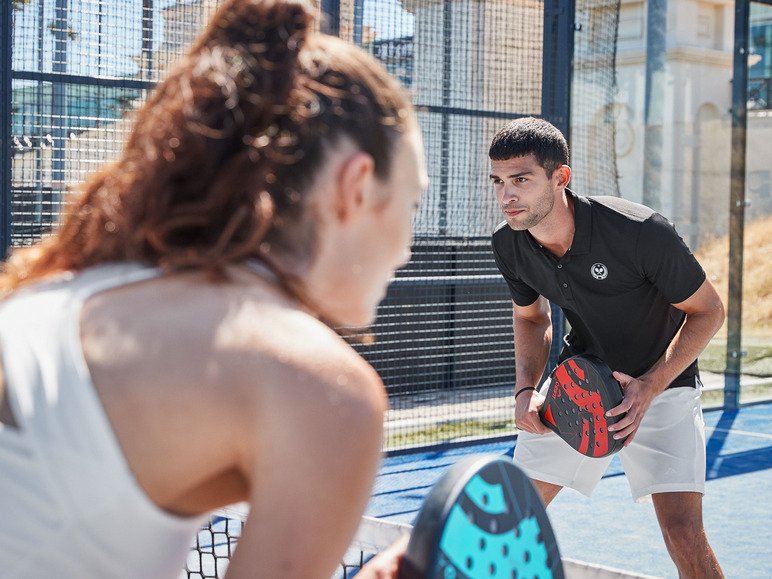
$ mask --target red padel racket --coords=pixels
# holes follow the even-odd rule
[[[608,426],[621,420],[624,414],[613,417],[606,417],[606,411],[620,404],[623,398],[623,392],[619,383],[613,376],[612,370],[601,360],[594,356],[578,356],[567,359],[557,366],[551,374],[545,401],[540,411],[540,416],[543,423],[557,434],[573,448],[582,454],[591,457],[604,457],[623,449],[625,439],[613,439],[613,432],[608,432]]]
[[[508,459],[495,455],[478,455],[463,459],[451,467],[432,489],[418,514],[400,570],[400,579],[454,579],[513,578],[564,579],[564,573],[557,543],[540,495],[526,475]]]

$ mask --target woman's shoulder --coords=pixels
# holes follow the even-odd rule
[[[96,389],[130,466],[150,497],[158,504],[194,513],[248,498],[242,491],[224,492],[219,481],[223,473],[234,472],[250,481],[256,475],[255,467],[283,454],[295,455],[301,447],[303,452],[323,454],[334,448],[359,461],[378,446],[386,402],[385,392],[378,374],[335,331],[268,286],[247,282],[238,277],[223,284],[207,284],[192,276],[176,276],[148,281],[123,291],[97,296],[83,312],[82,333],[84,352]],[[200,495],[213,497],[212,502],[189,499]]]
[[[254,286],[231,303],[230,314],[224,317],[217,344],[223,348],[222,354],[229,355],[239,352],[251,354],[251,360],[246,363],[245,371],[251,376],[255,371],[255,364],[264,369],[260,375],[285,387],[288,383],[297,382],[340,390],[342,398],[352,386],[382,388],[381,380],[372,368],[338,332],[309,312],[296,301],[279,292],[271,284]]]
[[[257,395],[259,389],[291,383],[315,384],[319,387],[339,388],[345,393],[345,384],[357,384],[364,388],[381,388],[380,380],[372,368],[337,332],[315,317],[269,282],[264,282],[240,271],[234,271],[225,282],[207,281],[201,272],[161,277],[98,296],[86,307],[83,319],[84,346],[94,360],[124,367],[131,376],[131,366],[142,366],[146,378],[155,373],[159,381],[171,384],[186,383],[190,388],[216,386],[219,391],[245,389],[247,394]],[[180,374],[197,378],[185,381],[173,379]]]

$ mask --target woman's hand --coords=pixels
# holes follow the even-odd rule
[[[356,575],[358,579],[397,579],[399,568],[409,541],[409,535],[404,535],[398,539],[390,546],[372,559],[366,564],[362,568]]]

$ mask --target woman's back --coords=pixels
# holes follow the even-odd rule
[[[32,577],[45,575],[47,556],[59,576],[157,576],[161,558],[178,571],[203,513],[236,501],[250,501],[254,512],[256,495],[273,497],[266,509],[281,508],[281,496],[294,511],[309,495],[320,494],[305,507],[323,519],[341,511],[328,508],[343,498],[365,502],[354,475],[351,490],[328,470],[361,467],[364,476],[372,476],[379,437],[383,392],[375,373],[331,330],[301,310],[271,284],[243,267],[231,267],[226,282],[208,282],[200,271],[156,277],[155,270],[126,265],[92,268],[70,280],[28,289],[2,305],[2,347],[6,388],[16,428],[3,426],[0,462],[26,460],[29,476],[8,478],[3,488],[4,522],[14,522],[0,533],[11,538],[8,564],[38,562]],[[261,538],[248,552],[266,565],[281,559],[281,550],[270,551],[271,538]],[[340,550],[333,537],[313,537],[329,554]],[[110,278],[120,285],[91,297],[87,296]],[[293,529],[299,547],[310,530]],[[82,336],[83,352],[75,345],[79,332]],[[299,560],[310,569],[320,562]],[[243,542],[251,543],[248,524]],[[309,556],[318,549],[308,544]]]

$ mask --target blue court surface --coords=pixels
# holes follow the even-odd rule
[[[707,486],[703,506],[707,536],[727,578],[772,578],[772,408],[772,403],[741,407],[738,411],[705,411],[707,450]],[[677,572],[666,551],[652,505],[648,503],[634,504],[619,460],[615,458],[591,498],[566,490],[562,491],[547,510],[563,557],[659,578],[677,578]],[[367,515],[412,524],[429,490],[451,464],[470,453],[491,453],[511,456],[516,440],[389,457],[383,461]]]

